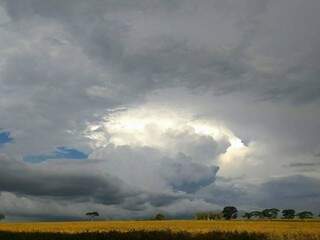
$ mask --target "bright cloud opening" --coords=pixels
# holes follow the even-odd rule
[[[149,147],[155,148],[173,155],[181,152],[192,155],[192,147],[197,144],[207,138],[212,140],[212,148],[219,154],[218,161],[223,165],[244,157],[249,153],[249,148],[242,143],[241,139],[234,135],[232,131],[227,128],[220,123],[211,121],[196,119],[189,113],[181,110],[174,110],[157,106],[146,106],[129,110],[114,112],[103,117],[101,122],[89,125],[87,131],[88,136],[92,141],[92,147],[95,149],[103,148],[111,144],[118,146]],[[208,164],[213,163],[217,163],[217,157],[213,154],[212,159],[208,159]]]

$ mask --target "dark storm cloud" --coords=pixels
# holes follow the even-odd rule
[[[295,175],[291,176],[273,179],[263,184],[260,189],[261,193],[261,200],[258,202],[262,205],[266,207],[271,207],[276,206],[282,208],[296,208],[301,210],[306,209],[317,211],[319,210],[318,207],[320,203],[320,182],[319,178],[308,177],[301,175]],[[302,205],[301,203],[305,203]]]
[[[202,189],[196,194],[200,197],[208,202],[212,202],[221,206],[232,205],[240,206],[242,210],[262,209],[275,207],[281,209],[292,208],[298,211],[307,210],[314,211],[316,214],[319,210],[320,198],[320,193],[318,189],[320,188],[320,179],[317,177],[309,177],[302,175],[290,175],[292,176],[270,178],[261,183],[256,183],[252,182],[243,184],[239,184],[239,181],[225,182],[219,179],[214,183],[212,185]]]
[[[245,190],[237,187],[232,183],[225,183],[218,181],[215,182],[200,190],[197,194],[208,202],[214,203],[220,206],[233,205],[239,205],[243,206],[249,203],[244,202],[249,200],[245,198],[249,195],[248,194]]]
[[[212,182],[215,180],[216,168],[212,172],[204,167],[204,165],[194,163],[184,166],[184,170],[189,170],[189,172],[177,172],[176,176],[167,175],[172,178],[165,177],[164,181],[167,181],[169,186],[176,185],[175,191],[179,189],[180,193],[165,191],[164,192],[154,189],[154,191],[144,190],[138,182],[134,181],[130,184],[130,179],[124,176],[113,167],[117,160],[121,162],[123,158],[130,158],[137,154],[134,149],[129,151],[121,148],[112,154],[114,158],[117,154],[118,158],[106,160],[95,160],[91,159],[79,162],[65,159],[35,164],[27,163],[9,158],[5,155],[1,155],[0,162],[0,192],[7,192],[33,199],[49,199],[61,202],[66,201],[76,203],[83,203],[113,205],[125,210],[132,211],[142,211],[146,210],[148,206],[154,208],[164,207],[182,199],[191,198],[182,191],[187,187],[200,188],[204,185],[203,178],[209,178],[205,181]],[[170,159],[160,170],[160,175],[164,175],[166,172],[171,171],[171,164],[183,164],[183,159],[181,158],[172,161]],[[138,160],[135,164],[139,164]]]
[[[83,212],[89,209],[95,209],[107,216],[121,217],[126,218],[144,216],[154,213],[155,209],[165,209],[169,206],[182,200],[195,198],[182,192],[178,193],[171,192],[151,191],[146,191],[137,186],[129,185],[117,177],[100,171],[100,169],[112,167],[107,165],[99,160],[87,160],[87,162],[76,163],[72,161],[63,160],[59,161],[52,161],[47,163],[33,164],[26,163],[1,155],[0,162],[0,209],[10,216],[38,218],[58,217],[65,218],[83,217]],[[180,205],[181,209],[179,215],[183,212],[184,207]],[[27,204],[28,208],[24,208]]]
[[[217,173],[219,169],[217,166],[211,166],[209,167],[200,163],[192,162],[192,159],[182,154],[181,153],[177,161],[172,161],[172,159],[168,159],[161,167],[160,170],[161,174],[166,180],[172,186],[175,191],[181,191],[189,193],[193,193],[202,188],[214,182]]]
[[[122,80],[117,79],[117,84],[122,85],[121,81],[126,81],[127,87],[135,91],[149,90],[158,87],[182,84],[191,87],[214,87],[218,93],[226,93],[236,91],[249,91],[254,94],[256,98],[263,99],[283,100],[288,99],[297,102],[308,102],[318,99],[319,82],[318,80],[319,70],[316,63],[319,58],[317,51],[311,51],[310,48],[318,48],[320,33],[315,23],[318,17],[315,10],[320,8],[320,4],[316,1],[305,3],[281,1],[277,4],[269,1],[243,1],[236,3],[229,1],[198,1],[196,5],[189,1],[176,1],[172,3],[157,1],[148,2],[141,0],[132,2],[98,1],[90,2],[82,1],[78,2],[42,1],[35,0],[21,1],[5,1],[6,10],[14,20],[26,19],[30,20],[38,16],[51,19],[62,24],[67,31],[73,36],[87,54],[104,65],[109,63],[123,75]],[[212,44],[199,44],[206,38],[211,38],[211,32],[199,36],[194,40],[197,28],[184,29],[180,22],[183,18],[188,23],[193,20],[201,24],[204,29],[210,30],[217,35]],[[150,19],[150,23],[157,24],[155,28],[148,27],[149,22],[145,21],[145,31],[144,48],[132,40],[132,35],[136,29],[140,30],[140,21],[143,16]],[[229,33],[234,35],[235,41],[230,47],[224,46],[223,38],[220,43],[219,37],[229,37]],[[285,38],[295,33],[305,35],[309,39],[291,38]],[[296,29],[292,33],[280,30],[295,25]],[[265,35],[262,29],[269,29],[268,34],[276,37],[272,39]],[[209,19],[205,8],[211,9],[213,15]],[[212,23],[211,29],[204,25],[207,21]],[[299,10],[299,18],[294,15],[294,10]],[[292,12],[285,10],[288,2]],[[229,18],[223,18],[219,12],[225,13]],[[270,53],[264,52],[267,47],[271,49]],[[216,19],[220,21],[220,25],[215,24]],[[281,28],[275,25],[275,21],[279,23]],[[185,15],[191,9],[191,15]],[[284,63],[277,64],[278,59]],[[283,46],[282,51],[276,50]],[[296,52],[295,58],[290,57]],[[204,16],[198,16],[202,11]],[[132,46],[137,50],[131,51]],[[280,16],[279,11],[284,11]],[[177,28],[175,33],[172,28]],[[159,22],[158,17],[163,19]]]
[[[192,157],[180,152],[174,156],[170,156],[170,154],[154,148],[148,147],[136,147],[122,146],[116,147],[112,145],[101,149],[99,153],[98,150],[93,157],[100,158],[102,157],[109,160],[106,163],[106,171],[115,172],[119,178],[128,184],[139,186],[147,192],[153,192],[152,195],[161,197],[161,192],[166,192],[171,193],[168,195],[164,195],[163,198],[171,199],[170,194],[174,198],[178,197],[173,193],[192,193],[214,182],[219,168],[216,166],[208,166],[207,164],[203,163],[204,159],[196,158],[196,154]],[[194,147],[192,142],[187,145],[190,151]],[[213,157],[217,157],[218,153],[212,156]]]
[[[185,209],[210,209],[215,204],[244,204],[248,202],[262,206],[270,204],[283,206],[302,207],[307,203],[314,207],[319,201],[319,181],[306,175],[317,175],[317,171],[305,171],[311,168],[316,169],[319,150],[320,50],[319,1],[281,0],[277,1],[255,0],[198,0],[150,0],[0,0],[0,62],[0,127],[6,129],[15,142],[0,145],[0,150],[9,156],[0,160],[0,191],[8,209],[14,208],[9,202],[16,202],[20,207],[19,214],[26,214],[25,203],[32,205],[34,209],[45,208],[41,198],[51,199],[50,210],[38,214],[63,213],[62,200],[78,205],[67,214],[73,215],[84,207],[83,202],[88,200],[93,208],[102,209],[108,205],[119,205],[117,209],[107,208],[114,215],[128,216],[128,211],[149,213],[155,209],[170,209],[181,213]],[[130,109],[154,101],[160,105],[189,111],[200,119],[220,121],[245,143],[252,153],[247,159],[239,159],[219,169],[226,181],[216,181],[219,154],[223,154],[230,145],[193,134],[178,134],[172,141],[182,154],[174,156],[164,154],[158,149],[122,147],[113,149],[99,148],[90,142],[86,133],[87,127],[118,109]],[[29,156],[44,156],[60,146],[91,152],[107,160],[105,164],[91,164],[91,160],[74,163],[54,161],[36,166],[14,160]],[[259,179],[263,186],[243,188],[239,185]],[[269,177],[303,173],[307,176],[294,176],[270,181]],[[140,178],[129,174],[138,172],[142,165],[147,169]],[[105,145],[112,137],[110,133],[105,133]],[[249,191],[256,192],[251,200],[247,199]],[[205,165],[208,160],[214,160],[214,165]],[[95,128],[96,135],[105,129]]]
[[[120,203],[129,192],[124,193],[122,189],[124,185],[120,180],[107,174],[101,175],[92,172],[94,169],[84,168],[78,164],[72,164],[68,166],[62,162],[60,164],[54,165],[31,166],[22,162],[9,159],[2,155],[0,161],[1,166],[0,171],[0,191],[4,191],[34,196],[55,197],[65,199],[70,198],[85,201],[92,199],[95,201],[102,202],[106,204],[111,204]]]

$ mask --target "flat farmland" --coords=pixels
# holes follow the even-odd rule
[[[110,221],[66,222],[39,222],[17,223],[0,223],[0,232],[3,234],[12,234],[11,239],[30,239],[28,238],[14,238],[14,233],[17,236],[22,236],[22,234],[33,236],[52,233],[57,234],[54,238],[59,240],[60,236],[62,240],[64,235],[70,236],[74,234],[100,234],[114,232],[125,234],[127,233],[152,232],[162,233],[166,232],[172,234],[181,233],[183,232],[191,236],[214,233],[231,233],[230,237],[221,238],[212,236],[210,239],[301,239],[316,240],[320,239],[320,221],[311,220],[309,221],[284,221],[280,220],[272,221],[218,221],[172,220],[166,221]],[[245,233],[248,238],[236,237],[237,234]],[[99,238],[82,238],[85,239],[101,239]],[[256,238],[254,236],[261,236]],[[168,239],[175,239],[170,237]],[[32,239],[38,239],[34,237]]]

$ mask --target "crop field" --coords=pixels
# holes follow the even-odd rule
[[[271,239],[304,240],[320,240],[320,221],[242,221],[238,220],[234,221],[187,221],[185,220],[181,221],[174,220],[170,221],[103,221],[81,222],[48,222],[16,223],[0,223],[0,239],[23,239],[27,240],[54,239],[58,240],[69,239],[135,239],[187,239],[199,239],[236,240],[247,239],[256,240]]]

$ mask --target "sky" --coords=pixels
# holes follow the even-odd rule
[[[0,212],[13,219],[82,218],[87,211],[97,211],[106,219],[146,218],[160,212],[172,217],[190,216],[199,211],[218,210],[229,204],[243,210],[256,210],[273,207],[320,212],[320,5],[318,0],[92,0],[0,0]]]

